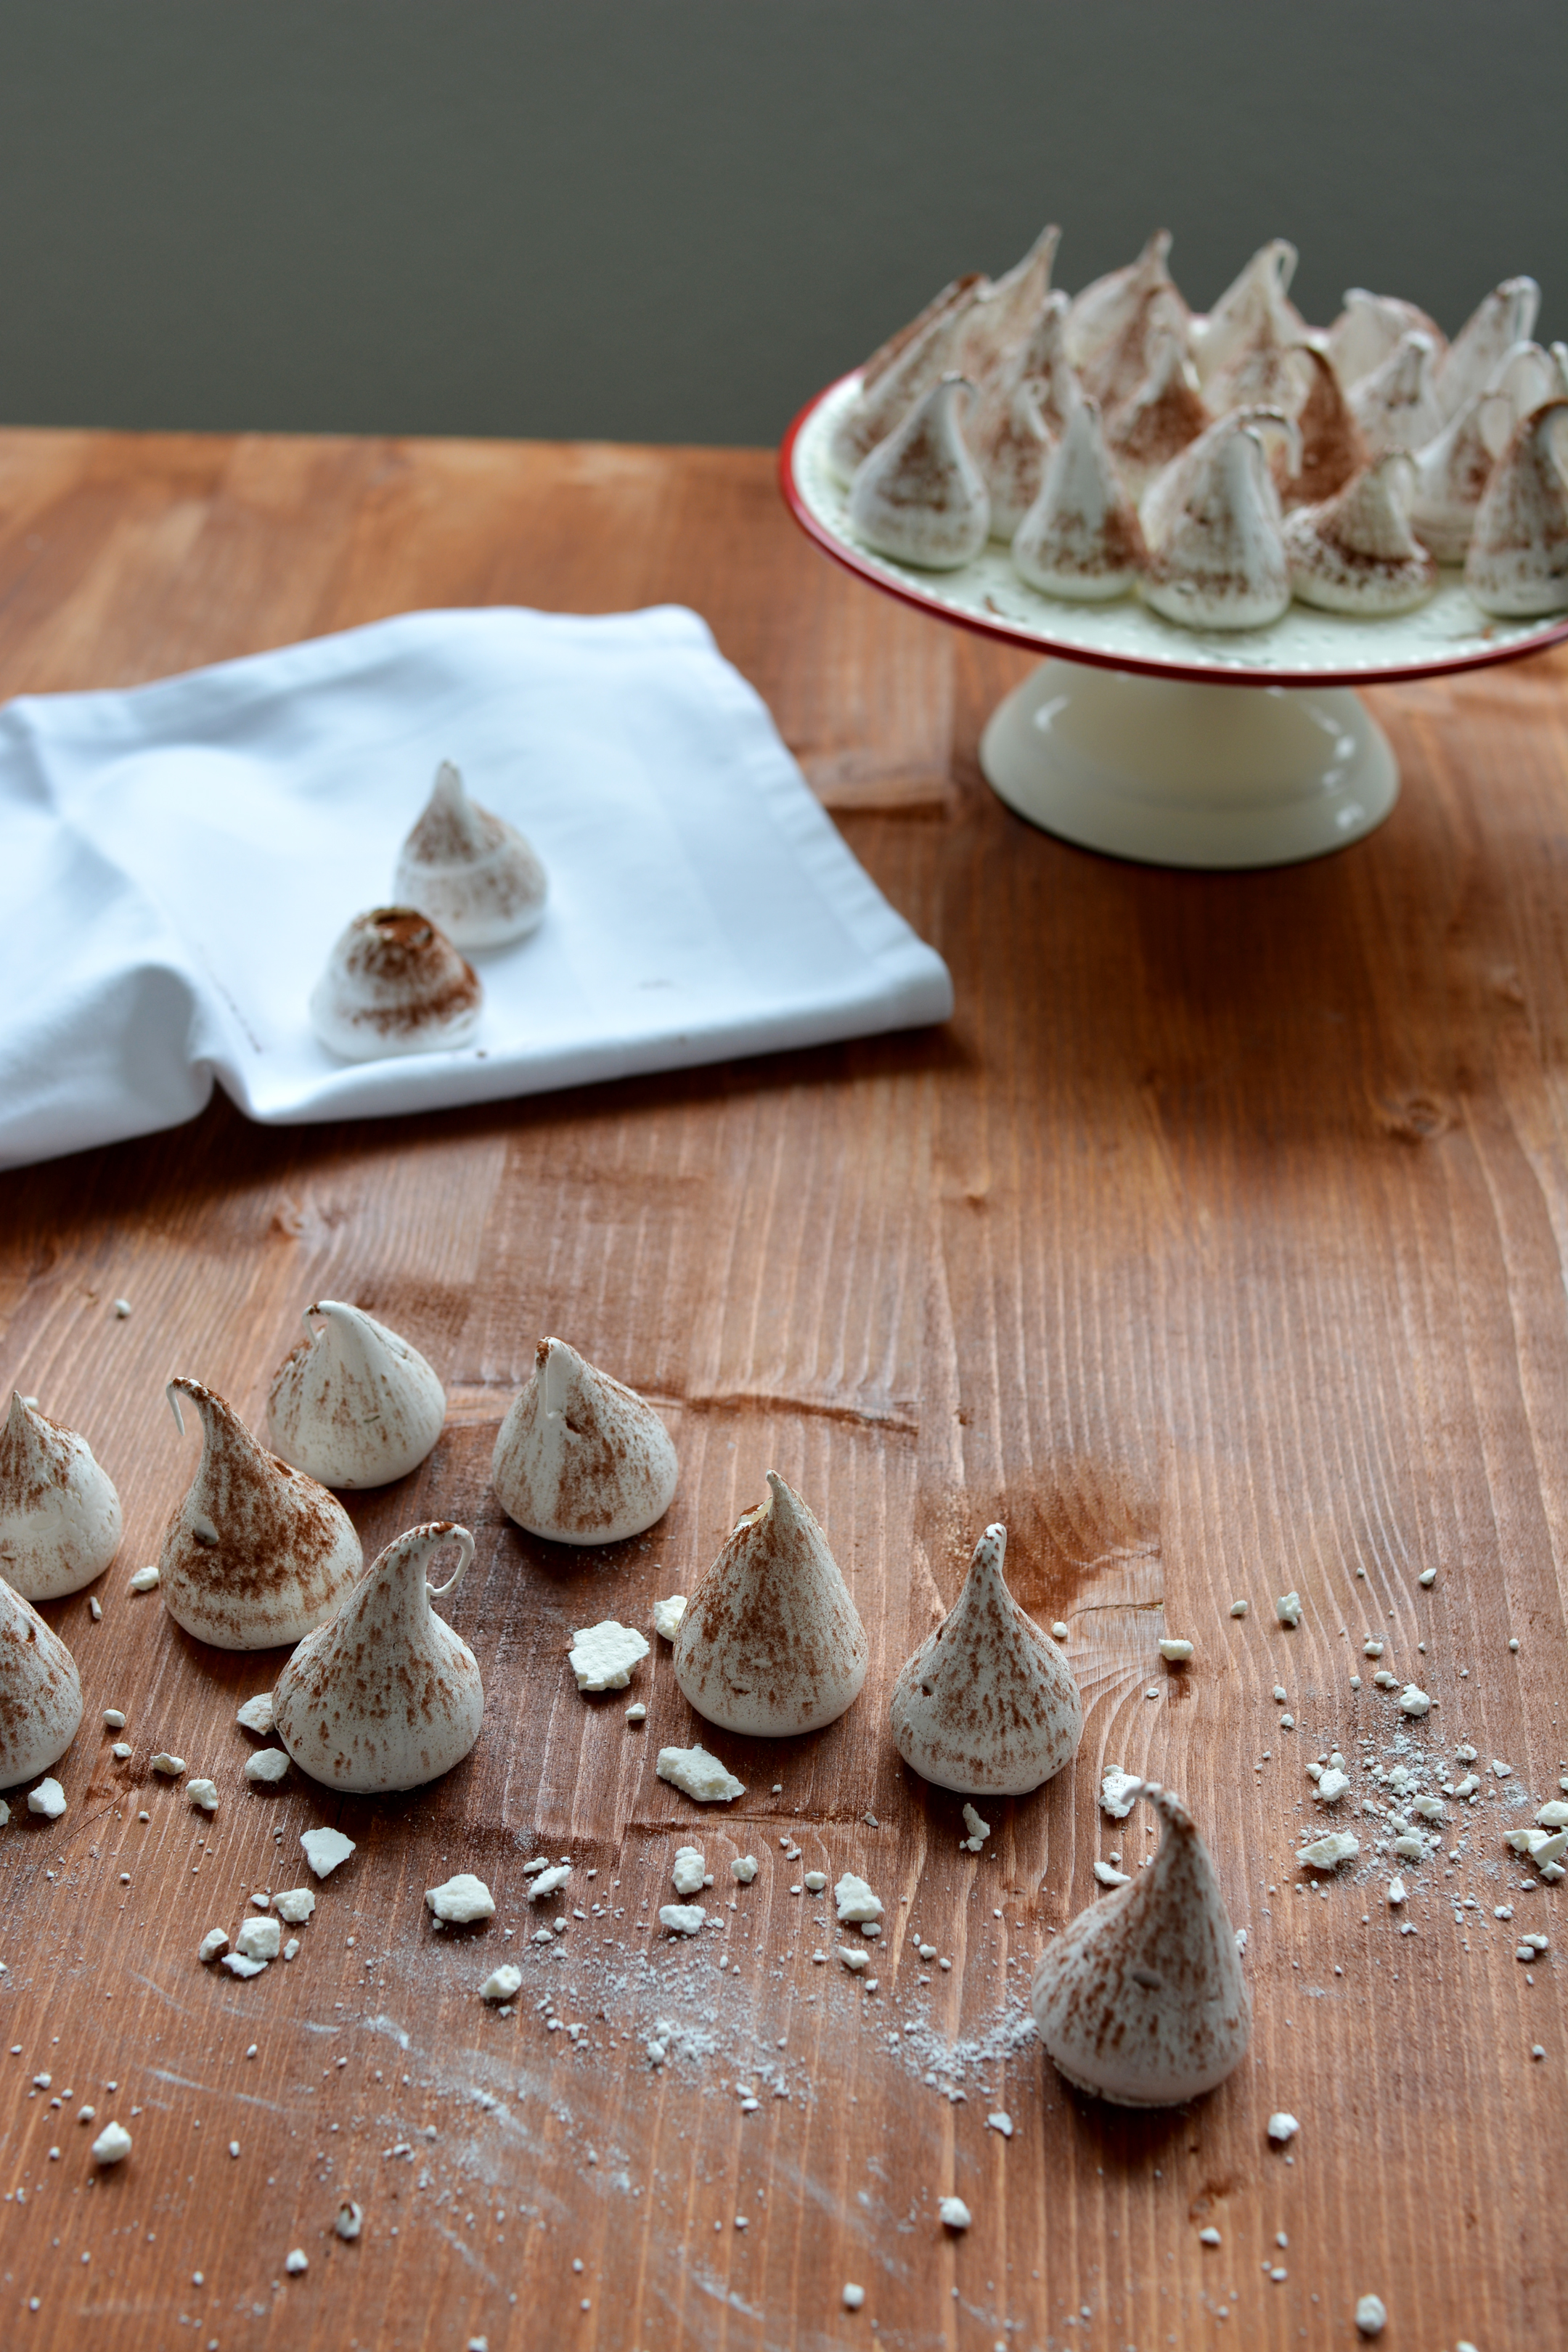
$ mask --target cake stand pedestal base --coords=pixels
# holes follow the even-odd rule
[[[1082,846],[1152,865],[1197,868],[1249,868],[1292,863],[1325,854],[1362,838],[1384,820],[1398,796],[1398,768],[1387,740],[1352,689],[1193,683],[1050,659],[1000,704],[986,725],[979,750],[982,770],[1000,798],[1026,820]]]

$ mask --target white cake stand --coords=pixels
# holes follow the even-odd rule
[[[1254,632],[1192,632],[1166,621],[1133,596],[1100,605],[1048,599],[1025,585],[997,542],[959,572],[931,573],[872,554],[849,534],[847,493],[826,464],[830,431],[859,386],[857,374],[828,387],[799,415],[780,449],[781,483],[787,505],[808,535],[860,578],[921,609],[1003,641],[1053,656],[998,706],[981,737],[981,767],[1000,798],[1028,821],[1089,848],[1157,865],[1210,868],[1268,866],[1319,856],[1364,836],[1387,816],[1399,793],[1398,768],[1388,742],[1353,689],[1360,685],[1432,676],[1520,657],[1568,636],[1568,615],[1519,622],[1490,619],[1472,601],[1458,572],[1446,572],[1429,603],[1409,614],[1370,622],[1292,605],[1277,624]]]

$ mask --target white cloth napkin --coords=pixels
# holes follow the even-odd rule
[[[508,609],[418,613],[134,689],[19,698],[0,712],[0,1165],[29,1161],[180,1123],[203,1108],[215,1078],[249,1117],[266,1122],[325,1120],[441,1108],[944,1020],[953,1002],[947,968],[883,899],[806,788],[759,697],[721,656],[698,616],[674,607],[589,619]],[[353,914],[389,899],[396,855],[444,758],[457,761],[474,797],[520,826],[546,864],[552,892],[543,925],[530,940],[474,958],[487,993],[479,1033],[463,1049],[345,1066],[314,1038],[306,1000],[335,939]]]

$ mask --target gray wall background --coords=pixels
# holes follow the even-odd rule
[[[1553,0],[5,0],[0,30],[0,414],[7,422],[770,443],[799,404],[964,267],[1005,268],[1049,216],[1065,226],[1057,278],[1070,289],[1131,257],[1153,225],[1173,228],[1177,282],[1203,308],[1266,236],[1288,234],[1302,250],[1294,293],[1310,318],[1326,322],[1348,283],[1408,295],[1452,329],[1497,278],[1528,269],[1545,289],[1542,333],[1568,334],[1568,9]]]

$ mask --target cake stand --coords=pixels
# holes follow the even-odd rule
[[[1445,571],[1434,597],[1412,614],[1372,622],[1292,604],[1277,624],[1251,632],[1187,631],[1131,597],[1098,605],[1049,599],[1026,587],[996,541],[958,572],[927,572],[871,553],[849,534],[847,492],[826,463],[830,432],[859,386],[857,373],[826,389],[795,418],[779,453],[782,492],[805,533],[858,576],[922,611],[1050,657],[993,712],[980,740],[981,768],[1000,798],[1028,821],[1086,847],[1160,866],[1246,869],[1318,856],[1364,836],[1387,816],[1399,793],[1398,769],[1391,747],[1354,689],[1361,685],[1430,677],[1517,658],[1568,637],[1568,614],[1522,622],[1490,618],[1472,601],[1458,572]]]

